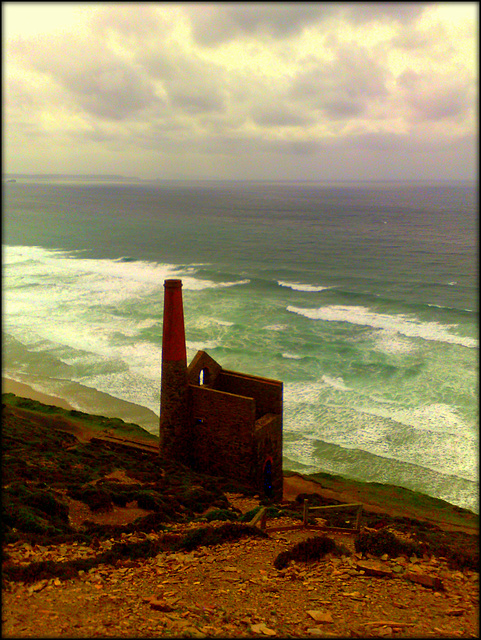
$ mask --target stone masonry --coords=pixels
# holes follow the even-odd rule
[[[160,435],[160,453],[178,460],[201,472],[239,480],[253,487],[260,494],[278,500],[282,500],[282,382],[223,369],[219,364],[204,351],[198,351],[188,367],[186,363],[185,338],[180,280],[165,280],[162,362]]]

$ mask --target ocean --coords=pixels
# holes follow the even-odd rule
[[[22,178],[4,185],[3,252],[3,374],[40,390],[67,399],[77,410],[130,420],[156,434],[158,427],[164,278],[182,278],[188,361],[202,348],[226,368],[284,381],[284,468],[302,473],[328,472],[360,480],[400,485],[478,512],[478,383],[477,202],[474,184],[259,182],[182,182],[47,180]]]

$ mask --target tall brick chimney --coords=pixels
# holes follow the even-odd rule
[[[188,441],[190,420],[189,388],[187,374],[187,363],[181,280],[173,279],[164,281],[164,303],[162,353],[161,398],[159,433],[159,452],[164,457],[181,461],[186,461],[189,453],[189,445]]]

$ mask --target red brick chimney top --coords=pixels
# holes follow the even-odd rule
[[[162,361],[186,361],[186,349],[182,294],[182,281],[179,279],[170,279],[164,281],[164,307],[163,326]]]

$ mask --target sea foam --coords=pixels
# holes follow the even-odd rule
[[[344,322],[357,325],[366,326],[378,329],[395,331],[408,337],[454,344],[470,348],[478,347],[478,339],[452,334],[447,330],[457,325],[444,326],[436,322],[423,322],[415,318],[404,315],[390,315],[372,312],[368,308],[361,306],[330,305],[318,308],[303,308],[288,306],[287,311],[301,315],[311,319],[332,322]]]
[[[134,287],[136,283],[157,286],[162,285],[165,279],[182,279],[183,290],[197,290],[223,288],[248,284],[251,280],[243,279],[238,281],[216,282],[195,277],[198,265],[179,265],[139,260],[82,258],[75,255],[77,252],[21,246],[11,247],[4,247],[4,265],[9,269],[18,265],[22,266],[22,276],[29,276],[32,282],[37,278],[48,276],[78,277],[83,275],[89,289],[106,292],[110,289],[105,287],[106,282],[119,289],[121,283]],[[15,268],[11,273],[15,275]]]
[[[311,285],[309,284],[293,283],[282,281],[277,281],[279,286],[290,288],[295,291],[310,292],[318,292],[329,289],[333,287]]]

